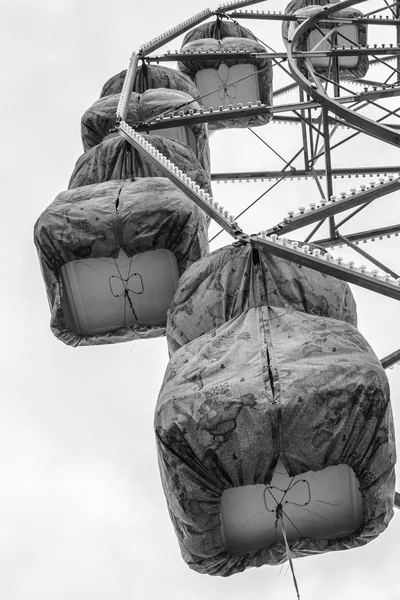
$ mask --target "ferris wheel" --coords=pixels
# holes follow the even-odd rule
[[[108,135],[100,132],[90,114],[83,123],[89,148],[106,139],[123,138],[136,154],[121,161],[121,181],[132,175],[132,162],[139,158],[174,185],[161,189],[179,204],[181,198],[173,195],[176,188],[207,215],[207,225],[211,222],[210,242],[222,234],[239,253],[249,246],[322,276],[329,276],[395,300],[400,300],[400,266],[382,257],[375,247],[393,243],[400,233],[400,214],[397,197],[400,186],[399,150],[400,142],[400,3],[383,0],[292,0],[283,11],[247,9],[256,4],[268,9],[271,1],[244,1],[224,3],[214,10],[206,9],[139,48],[132,54],[127,71],[112,79],[103,87],[102,98],[112,97],[110,106],[117,111],[113,121],[104,117]],[[169,253],[147,256],[136,262],[135,267],[124,257],[108,262],[103,275],[113,298],[122,300],[124,326],[143,325],[138,337],[154,337],[162,331],[163,317],[176,289],[179,275],[205,251],[205,228],[192,224],[196,244],[185,246],[185,259],[175,265]],[[278,463],[268,493],[279,490],[283,493],[276,507],[264,490],[258,490],[258,501],[261,496],[272,544],[279,521],[289,557],[289,542],[299,537],[282,516],[284,501],[295,506],[310,505],[315,476],[288,480],[283,464]],[[256,150],[233,160],[234,169],[210,169],[205,130],[221,137],[234,130],[238,145],[248,135]],[[177,63],[184,76],[173,92],[162,109],[151,109],[159,99],[151,94],[152,67]],[[155,276],[168,291],[166,301],[157,306],[157,318],[144,311],[138,316],[132,296],[147,298],[143,274],[156,262]],[[254,527],[248,531],[245,546],[235,533],[234,514],[241,499],[225,498],[225,544],[233,554],[254,551]],[[188,155],[180,155],[179,165],[164,143],[151,141],[151,133],[182,142],[192,150],[198,161],[191,171]],[[355,521],[346,526],[352,530],[360,525],[360,501],[349,473],[336,472],[332,476],[338,487],[347,481]],[[63,273],[67,297],[73,298],[78,286],[89,280],[90,265],[84,273],[68,263]],[[380,360],[384,370],[400,363],[400,350],[393,350]],[[84,310],[71,301],[66,321],[78,323]],[[229,186],[232,203],[221,206],[218,184]],[[183,548],[188,534],[170,510]],[[132,123],[131,89],[138,91],[136,119]],[[132,198],[118,187],[117,212],[119,204],[133,202]],[[72,188],[80,189],[82,164],[75,169]],[[269,45],[272,30],[281,36],[281,47],[277,49]],[[181,49],[174,51],[167,46],[185,33]],[[269,128],[278,126],[280,142],[271,143]],[[273,222],[267,214],[282,209],[282,217]],[[295,210],[287,203],[297,199],[304,205]],[[162,460],[171,467],[172,458],[161,452]],[[194,210],[185,213],[185,220],[197,218]],[[140,95],[147,95],[148,104],[140,107]],[[212,163],[223,164],[223,157],[212,157]],[[395,506],[400,509],[400,494],[395,494]],[[336,519],[334,511],[326,516],[326,522]],[[324,488],[324,477],[318,479],[317,488]],[[264,208],[271,197],[275,209]],[[97,325],[99,334],[106,332],[104,324]],[[84,333],[76,324],[75,337]],[[144,167],[144,177],[155,176]],[[307,553],[306,547],[299,547],[299,555]],[[186,497],[175,501],[183,507]],[[199,517],[202,510],[200,501],[196,509]],[[121,91],[117,106],[114,96]],[[143,193],[138,182],[136,194]],[[247,513],[242,519],[252,521]]]
[[[297,125],[297,131],[290,127],[290,136],[297,134],[301,150],[279,170],[248,169],[212,173],[212,180],[219,183],[274,181],[270,188],[283,185],[288,177],[299,185],[308,180],[314,184],[314,190],[305,192],[311,201],[308,206],[289,212],[281,221],[257,234],[271,253],[390,297],[400,300],[399,275],[393,268],[365,251],[363,243],[382,242],[400,234],[399,212],[388,210],[386,226],[370,229],[360,228],[356,218],[376,201],[387,196],[396,204],[396,192],[400,187],[398,162],[381,164],[366,152],[352,165],[343,166],[334,151],[359,135],[370,136],[398,150],[400,144],[397,97],[400,93],[400,4],[357,2],[353,0],[337,3],[292,1],[285,11],[243,10],[244,6],[257,4],[249,1],[225,3],[212,13],[205,11],[150,42],[132,57],[125,81],[129,90],[137,63],[179,61],[184,71],[194,76],[204,107],[197,111],[181,109],[179,113],[160,116],[141,127],[147,131],[206,122],[210,128],[267,126],[270,120],[286,125]],[[185,175],[160,162],[165,174],[173,180],[217,223],[239,243],[248,236],[238,225],[240,221],[190,182],[185,181]],[[281,26],[286,50],[279,53],[268,47],[268,53],[243,48],[243,41],[235,49],[230,28],[246,23],[259,21]],[[216,19],[217,42],[209,47],[195,36],[187,35],[181,51],[156,53],[159,48],[175,37],[209,19],[212,14]],[[263,94],[247,83],[269,68],[262,59],[285,75],[286,81],[272,93],[273,103],[257,100]],[[328,249],[348,247],[372,264],[372,270],[351,260],[347,264],[342,259],[309,247],[310,242]],[[125,124],[124,93],[119,107],[120,131],[154,160],[159,160],[143,143],[139,135]],[[307,226],[312,226],[302,243],[288,241],[284,236]],[[221,72],[220,64],[237,66],[247,60],[247,71]],[[386,369],[399,361],[400,351],[396,351],[381,360]],[[337,181],[345,178],[359,186],[337,191]],[[299,95],[295,101],[281,104],[278,100],[285,94]],[[361,4],[375,6],[362,12],[352,7]],[[351,234],[343,233],[348,222],[355,222]],[[245,102],[242,85],[251,101]],[[400,496],[396,493],[396,506],[400,508]],[[363,181],[374,175],[379,181]],[[374,74],[366,75],[370,68]],[[226,33],[221,35],[226,23]]]
[[[324,0],[313,2],[292,0],[285,12],[241,9],[261,2],[232,2],[223,4],[215,11],[206,10],[151,41],[132,56],[118,110],[119,131],[140,147],[140,137],[130,135],[126,122],[128,95],[139,61],[146,65],[180,61],[183,72],[194,73],[203,105],[214,103],[208,108],[182,110],[163,114],[135,128],[135,132],[164,130],[206,122],[213,132],[228,127],[248,128],[273,122],[286,126],[297,125],[284,134],[286,138],[298,137],[300,149],[281,169],[250,169],[211,173],[211,180],[219,183],[276,181],[272,188],[294,179],[298,188],[306,181],[313,182],[314,189],[307,183],[305,196],[314,201],[296,211],[292,210],[273,226],[259,232],[270,251],[344,280],[396,299],[400,297],[397,272],[364,251],[362,244],[398,237],[400,230],[396,211],[388,211],[387,226],[357,231],[357,217],[376,200],[394,194],[400,187],[397,164],[380,163],[380,157],[369,155],[367,146],[355,159],[355,165],[342,165],[335,148],[346,148],[350,141],[360,136],[370,136],[380,141],[383,157],[387,147],[398,148],[400,141],[396,102],[400,87],[397,77],[400,64],[400,16],[398,3],[389,6],[384,2],[349,1],[329,4]],[[217,34],[225,27],[229,34],[236,28],[243,33],[239,22],[266,22],[282,28],[285,52],[275,52],[262,52],[234,46],[231,35],[223,48]],[[328,248],[348,246],[378,268],[371,271],[364,266],[356,267],[352,260],[349,264],[326,253],[323,259],[317,249],[313,254],[279,238],[308,226],[314,227],[304,240]],[[217,204],[217,208],[172,171],[164,166],[164,173],[186,192],[216,222],[236,239],[246,236],[233,215]],[[196,37],[178,52],[156,53],[159,48],[213,16],[216,16],[216,46],[209,47]],[[250,89],[249,82],[271,67],[287,80],[283,86],[267,89]],[[229,74],[210,78],[211,64],[232,64]],[[272,106],[259,101],[240,102],[245,94],[274,98]],[[336,181],[346,178],[359,186],[338,190]],[[367,40],[389,39],[388,31],[398,43],[367,44]],[[376,8],[364,14],[349,7],[371,4]],[[395,364],[400,359],[400,352],[385,358],[385,367]],[[278,100],[286,94],[298,95],[297,101],[281,104]],[[232,70],[246,62],[247,68],[234,81]],[[355,230],[346,235],[342,229],[350,220]],[[248,37],[248,45],[257,44],[254,36]],[[147,151],[148,157],[156,162],[158,157]],[[375,175],[379,181],[364,181]],[[251,131],[260,135],[266,128]],[[185,39],[192,40],[190,33]]]

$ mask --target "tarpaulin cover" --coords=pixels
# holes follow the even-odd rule
[[[226,37],[245,38],[256,41],[257,39],[255,35],[248,29],[235,22],[217,18],[216,20],[203,23],[189,31],[185,36],[182,43],[182,47],[188,43],[197,40],[207,38],[221,39]]]
[[[142,93],[148,89],[152,89],[161,88],[177,90],[187,93],[195,99],[198,97],[198,90],[190,78],[180,71],[166,67],[157,65],[145,65],[140,67],[139,65],[132,90],[133,92]],[[127,70],[123,70],[118,74],[110,78],[103,87],[101,92],[100,97],[121,93]]]
[[[294,14],[305,17],[311,17],[318,11],[338,3],[341,0],[292,0],[287,6],[285,10],[285,14]],[[359,79],[365,76],[369,67],[369,60],[367,56],[360,56],[356,66],[351,68],[340,67],[339,77],[343,80]],[[364,14],[360,11],[351,7],[339,10],[330,15],[331,18],[358,18]],[[358,45],[367,46],[367,26],[364,24],[357,24],[358,32]],[[296,46],[296,50],[304,51],[307,50],[307,34],[301,36]],[[282,26],[282,34],[284,39],[288,41],[288,34],[291,23],[283,21]],[[328,76],[327,69],[319,67],[315,67],[316,72]],[[308,76],[308,71],[300,59],[299,64],[302,72]],[[329,29],[335,28],[335,23],[330,26],[325,22],[322,28]],[[351,46],[350,42],[343,41],[343,44]],[[357,40],[355,40],[353,45],[356,45]]]
[[[112,180],[120,180],[138,177],[155,177],[160,176],[159,170],[148,161],[143,153],[139,152],[127,141],[119,135],[104,141],[90,149],[79,158],[77,162],[69,183],[69,189]],[[202,167],[192,151],[186,144],[156,135],[144,135],[145,139],[149,141],[155,148],[170,160],[181,170],[198,184],[204,190],[211,194],[211,184],[209,176]]]
[[[138,325],[130,327],[123,327],[110,332],[89,335],[73,333],[67,325],[63,312],[63,297],[65,292],[61,276],[61,267],[68,262],[83,259],[106,257],[117,258],[121,247],[128,257],[151,250],[162,249],[170,250],[176,257],[180,275],[191,263],[208,253],[208,237],[205,213],[195,205],[174,185],[165,177],[138,178],[134,181],[112,181],[62,192],[42,214],[35,225],[34,235],[51,311],[51,328],[56,336],[67,344],[75,346],[113,343],[138,339],[157,337],[165,333],[165,327]]]
[[[192,100],[191,96],[181,91],[162,88],[148,90],[142,94],[132,93],[130,97],[128,114],[126,120],[131,125],[153,120],[162,113],[172,112],[184,105],[185,109],[198,110],[200,107],[198,103]],[[97,100],[83,115],[81,123],[81,133],[83,145],[85,152],[102,141],[116,125],[116,113],[120,97],[117,93]],[[196,155],[205,170],[209,173],[210,169],[210,160],[207,127],[203,123],[190,126],[196,138],[197,151]]]
[[[190,61],[190,59],[177,63],[180,69],[192,78],[195,78],[197,72],[204,69],[217,69],[221,64],[225,64],[230,67],[240,64],[254,64],[257,70],[257,76],[260,95],[258,99],[264,104],[271,106],[273,102],[273,89],[272,85],[273,77],[272,62],[270,58],[260,57],[254,59],[242,58],[233,58],[228,55],[226,59],[205,58],[200,61]],[[220,40],[213,39],[200,39],[189,42],[181,49],[182,53],[191,51],[198,52],[205,52],[226,51],[230,49],[241,50],[246,50],[250,52],[268,52],[262,44],[247,38],[226,37]],[[209,123],[210,130],[226,127],[244,127],[267,124],[272,119],[272,113],[248,117],[239,119],[237,118],[230,121],[213,121]],[[207,107],[207,100],[206,96],[203,101]]]
[[[356,307],[348,285],[333,278],[264,253],[255,245],[222,248],[193,265],[183,274],[169,312],[167,335],[171,356],[156,406],[155,426],[161,476],[169,511],[184,559],[191,568],[201,573],[228,576],[250,567],[282,563],[286,558],[285,545],[279,541],[264,549],[240,555],[229,554],[225,549],[221,533],[220,502],[223,491],[232,487],[269,483],[279,456],[290,476],[341,464],[350,466],[358,479],[363,502],[363,519],[359,528],[349,536],[335,539],[298,539],[290,545],[293,557],[354,548],[368,543],[385,529],[393,515],[396,453],[393,422],[387,377],[375,354],[356,327]]]
[[[341,0],[291,0],[287,5],[285,9],[285,14],[294,14],[297,10],[309,7],[313,7],[317,6],[324,7],[340,3]],[[289,28],[290,22],[283,21],[283,26],[282,24],[283,29],[287,30]]]

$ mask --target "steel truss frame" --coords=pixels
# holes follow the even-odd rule
[[[299,18],[294,16],[261,11],[237,10],[266,0],[244,0],[222,4],[216,11],[206,10],[156,38],[132,54],[117,113],[117,131],[184,192],[240,244],[249,243],[264,246],[271,253],[400,301],[400,280],[397,274],[357,246],[362,241],[380,239],[400,234],[400,224],[342,235],[339,228],[370,204],[400,189],[400,167],[393,165],[364,169],[359,167],[335,168],[332,164],[331,155],[333,150],[350,139],[362,133],[400,148],[400,123],[383,124],[388,117],[399,117],[400,109],[390,110],[378,103],[379,100],[400,95],[400,1],[395,2],[391,17],[376,14],[392,8],[388,6],[356,19],[339,18],[330,16],[339,10],[359,4],[367,0],[346,0],[322,10],[310,18]],[[275,226],[256,235],[249,235],[242,231],[235,218],[147,142],[139,132],[149,131],[184,125],[265,114],[272,115],[274,121],[300,124],[303,144],[304,169],[296,169],[287,163],[282,171],[255,171],[214,173],[211,180],[222,181],[275,179],[279,182],[287,178],[314,178],[320,197],[319,204],[311,203],[309,209],[301,208],[298,214],[291,213]],[[192,61],[208,58],[223,59],[228,53],[230,58],[254,58],[268,56],[279,67],[289,73],[279,62],[287,60],[293,83],[274,93],[277,97],[299,87],[299,101],[295,103],[267,106],[259,102],[253,105],[195,111],[182,109],[131,128],[126,121],[130,93],[139,61],[158,62],[176,61],[188,58]],[[155,50],[215,14],[229,18],[236,18],[299,22],[292,40],[286,43],[286,52],[251,53],[246,51],[217,53],[171,53],[151,55]],[[370,48],[353,45],[340,47],[333,42],[329,51],[313,50],[304,53],[296,50],[297,41],[313,27],[328,24],[376,24],[395,27],[397,45]],[[388,65],[392,73],[383,84],[372,80],[363,80],[359,82],[365,86],[363,92],[343,95],[344,88],[339,78],[338,59],[342,57],[371,55],[374,63]],[[280,236],[315,222],[315,227],[305,242],[310,240],[325,220],[329,220],[329,237],[314,242],[323,247],[334,247],[344,243],[387,272],[382,277],[377,270],[370,272],[364,267],[356,267],[353,262],[346,263],[305,243],[292,242]],[[333,194],[333,179],[339,177],[364,177],[369,173],[390,175],[388,179],[380,179],[379,184],[361,185],[359,190],[353,189],[337,198]],[[331,77],[322,77],[317,75],[309,59],[327,57],[331,66]],[[386,113],[375,122],[359,112],[367,106],[374,105]],[[351,128],[356,132],[336,144],[332,144],[332,137],[338,127]],[[382,366],[387,369],[400,362],[400,349],[382,359]],[[315,169],[315,163],[321,157],[325,157],[325,169]],[[335,219],[340,213],[353,209],[352,213],[337,223]],[[308,71],[308,79],[299,67],[299,59],[304,61]],[[321,108],[321,115],[317,118],[311,116],[312,108]],[[396,493],[395,504],[400,509],[400,494]],[[329,85],[334,89],[334,97],[328,95]],[[325,191],[321,185],[320,179],[325,179]],[[396,74],[395,84],[388,82]],[[395,68],[388,64],[393,61],[397,64]]]

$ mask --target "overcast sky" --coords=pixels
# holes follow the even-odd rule
[[[1,4],[1,30],[2,134],[1,138],[3,259],[0,266],[3,285],[0,298],[3,327],[0,436],[1,460],[0,527],[0,596],[5,600],[98,600],[162,597],[166,600],[215,600],[222,597],[278,600],[295,597],[290,574],[278,567],[257,568],[227,579],[203,576],[190,571],[183,561],[167,511],[159,477],[152,424],[154,408],[167,362],[166,339],[88,348],[70,348],[57,341],[49,329],[49,310],[32,237],[34,222],[60,191],[65,190],[76,160],[82,152],[80,137],[80,116],[97,99],[104,81],[127,66],[131,50],[208,6],[193,0],[101,3],[91,0],[3,0]],[[364,599],[394,600],[399,597],[398,558],[400,516],[397,512],[387,531],[372,543],[360,549],[295,561],[297,575],[303,600]],[[399,303],[355,288],[362,331],[380,358],[399,348]],[[214,171],[248,168],[282,168],[283,164],[247,131],[215,133],[210,142]],[[288,210],[318,199],[315,186],[309,182],[283,183],[243,218],[242,225],[249,232],[276,224]],[[399,164],[398,151],[360,137],[351,145],[342,148],[335,164]],[[216,197],[234,212],[242,209],[265,190],[266,183],[214,185]],[[262,135],[287,159],[299,148],[300,130],[272,124],[262,129]],[[400,208],[393,194],[360,218],[360,228],[400,222]],[[400,237],[366,248],[399,269]],[[271,28],[244,22],[270,44],[282,49],[278,23]],[[400,366],[388,372],[397,424],[399,420]],[[267,8],[284,10],[286,3],[270,0]],[[351,188],[352,181],[337,181],[337,192]],[[213,248],[230,241],[221,235]]]

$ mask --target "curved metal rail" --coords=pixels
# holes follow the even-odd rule
[[[324,109],[328,110],[367,134],[378,139],[396,146],[400,146],[400,133],[384,125],[382,125],[345,107],[336,100],[329,97],[324,91],[322,87],[317,88],[301,73],[294,55],[294,48],[300,37],[306,33],[314,26],[339,10],[361,3],[366,0],[346,0],[322,10],[304,22],[296,29],[292,40],[285,43],[287,50],[289,67],[293,77],[299,85],[301,89],[321,105]]]

